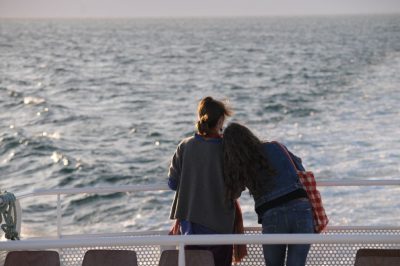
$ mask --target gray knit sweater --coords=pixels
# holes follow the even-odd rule
[[[171,162],[169,170],[169,178],[177,182],[177,189],[172,206],[170,217],[172,219],[181,219],[202,225],[219,233],[232,233],[234,221],[235,212],[233,203],[225,200],[224,191],[223,165],[222,148],[222,141],[218,139],[214,139],[204,140],[199,134],[185,139],[179,144]]]

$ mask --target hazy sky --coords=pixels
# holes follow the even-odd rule
[[[196,0],[86,0],[0,0],[0,17],[129,17],[202,16],[241,16],[264,15],[293,15],[334,14],[398,13],[400,13],[400,0]]]

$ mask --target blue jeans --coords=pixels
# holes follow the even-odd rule
[[[267,234],[292,233],[314,233],[314,225],[311,205],[308,199],[305,199],[296,199],[268,210],[262,215],[262,223],[263,233]],[[295,245],[263,245],[264,258],[267,266],[280,266],[284,265],[286,252],[287,252],[286,266],[305,266],[307,255],[310,248],[310,244],[297,244]]]

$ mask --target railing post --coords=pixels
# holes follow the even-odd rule
[[[58,192],[57,197],[57,232],[58,238],[61,238],[61,229],[62,225],[61,220],[61,200],[60,198],[61,196]]]
[[[178,261],[178,266],[185,266],[185,250],[184,246],[185,247],[184,243],[179,243]]]

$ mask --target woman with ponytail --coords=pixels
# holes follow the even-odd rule
[[[180,234],[231,234],[234,230],[235,209],[234,200],[227,200],[225,193],[223,169],[222,128],[226,117],[231,115],[231,111],[223,102],[216,100],[211,97],[207,97],[198,102],[198,120],[196,124],[197,132],[193,136],[183,139],[179,144],[171,161],[168,177],[168,183],[170,188],[176,191],[171,211],[170,218],[175,219],[180,223]],[[216,266],[230,266],[232,261],[232,245],[212,246],[192,246],[188,249],[204,249],[209,250],[213,253]]]

